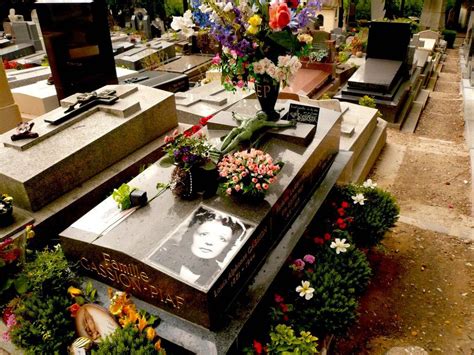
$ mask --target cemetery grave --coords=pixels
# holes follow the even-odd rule
[[[455,151],[464,133],[458,124],[464,102],[467,133],[471,132],[472,29],[466,37],[462,58],[464,100],[459,96],[457,67],[459,58],[447,51],[439,33],[429,29],[412,34],[409,23],[371,21],[369,30],[361,28],[349,33],[338,27],[340,7],[332,1],[319,8],[310,3],[306,9],[315,19],[303,36],[269,20],[275,13],[260,13],[258,7],[233,13],[232,30],[251,42],[255,33],[277,34],[270,41],[264,36],[256,47],[233,47],[214,29],[187,34],[199,19],[186,12],[178,22],[181,32],[164,34],[151,25],[152,11],[138,7],[127,14],[133,34],[109,31],[104,0],[75,3],[59,0],[37,0],[38,15],[30,22],[12,12],[3,27],[13,41],[0,39],[0,58],[22,65],[40,65],[46,52],[50,66],[0,72],[0,257],[19,279],[0,289],[0,313],[9,320],[3,297],[20,291],[20,303],[59,299],[68,293],[67,326],[50,328],[71,332],[66,336],[53,335],[51,342],[36,342],[40,352],[48,353],[48,346],[96,349],[109,354],[127,343],[152,352],[211,354],[281,352],[274,341],[283,334],[308,337],[305,345],[285,344],[304,353],[364,351],[369,341],[378,350],[399,345],[391,336],[378,344],[369,309],[384,313],[379,299],[369,305],[389,277],[397,278],[395,248],[399,247],[391,231],[400,216],[394,234],[420,233],[429,243],[431,230],[472,241],[469,231],[471,201],[464,193],[468,180],[452,194],[457,202],[444,213],[438,201],[420,202],[422,193],[447,203],[442,190],[430,193],[422,178],[434,180],[439,174],[428,165],[444,165],[423,150],[441,138],[448,152],[452,152],[450,172],[465,177],[465,155]],[[55,293],[22,285],[21,268],[40,263],[42,258],[60,258],[55,267],[76,263],[66,292],[57,299]],[[18,341],[29,334],[28,317],[13,306],[19,326],[0,326],[16,344],[31,350],[35,340]],[[33,258],[21,256],[29,242],[35,248],[52,245],[58,239],[62,246]],[[386,291],[397,308],[413,306],[393,299],[405,286],[402,281]],[[356,305],[361,301],[361,326],[371,329],[363,333],[356,329]],[[253,172],[252,164],[259,152],[271,155]],[[349,10],[349,24],[357,25],[355,7]],[[448,223],[452,214],[463,221],[458,228]],[[419,344],[432,352],[433,345],[420,337]],[[384,269],[377,257],[387,262],[387,279],[380,276]],[[423,172],[411,178],[423,156]],[[3,258],[14,250],[17,265]],[[373,271],[375,284],[362,294]],[[387,245],[391,253],[387,258],[377,248]],[[422,135],[420,142],[411,136],[403,143],[403,134]],[[401,149],[393,159],[392,139]],[[21,286],[31,294],[31,301],[21,296]],[[428,247],[432,259],[447,263]],[[307,13],[289,7],[292,17]],[[390,330],[390,319],[376,320]],[[468,348],[469,341],[463,338],[458,348]],[[407,311],[399,314],[416,324]],[[8,342],[4,347],[13,353],[17,350]],[[417,251],[415,258],[426,260],[424,253]],[[266,176],[265,163],[275,169]],[[86,276],[83,283],[72,280],[78,276]],[[418,328],[404,337],[417,337]],[[380,187],[367,177],[381,179]],[[31,243],[31,224],[37,235]],[[460,252],[468,265],[470,254]],[[447,341],[439,346],[446,350],[452,342]],[[192,12],[208,10],[194,5]],[[349,329],[350,339],[340,336]],[[226,9],[218,15],[226,21]],[[51,75],[54,86],[44,80]],[[243,170],[232,172],[241,163]],[[421,284],[421,274],[413,276]],[[218,232],[219,242],[211,241]]]

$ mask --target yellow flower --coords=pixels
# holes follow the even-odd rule
[[[262,18],[258,15],[253,15],[253,16],[249,18],[248,22],[251,26],[256,27],[260,26],[260,25],[262,22]]]
[[[149,341],[153,341],[154,337],[155,339],[156,333],[156,332],[154,328],[151,327],[147,327],[149,328],[146,328],[146,334],[147,338]]]
[[[311,44],[313,41],[313,37],[311,35],[307,34],[299,34],[297,37],[300,42],[303,42],[307,44]]]
[[[34,237],[35,236],[35,232],[33,230],[33,225],[30,224],[25,227],[25,231],[27,239],[30,239]]]
[[[75,297],[82,294],[82,291],[79,289],[72,286],[70,286],[67,291],[70,295],[71,297]]]
[[[247,28],[247,32],[252,35],[254,35],[258,32],[259,28],[251,25]]]
[[[147,322],[145,317],[144,316],[140,316],[138,324],[138,328],[140,332],[144,330],[143,329],[147,326]]]
[[[160,339],[155,343],[154,348],[155,346],[155,350],[160,351],[161,349],[161,339]]]

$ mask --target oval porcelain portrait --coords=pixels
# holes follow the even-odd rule
[[[119,326],[112,315],[108,311],[108,310],[100,306],[93,304],[86,304],[81,306],[76,315],[76,328],[77,332],[80,337],[87,337],[95,342],[99,342],[102,339],[113,333]]]

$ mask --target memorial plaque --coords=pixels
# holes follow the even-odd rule
[[[312,192],[325,175],[339,149],[341,115],[321,121],[316,136],[308,147],[298,146],[282,140],[271,140],[267,146],[267,150],[275,160],[284,161],[285,165],[264,201],[256,204],[240,203],[226,197],[217,196],[206,200],[183,201],[175,198],[169,190],[154,199],[146,206],[135,211],[110,228],[102,222],[118,211],[111,197],[100,204],[60,234],[63,248],[67,257],[78,264],[83,273],[119,289],[128,291],[137,297],[190,321],[208,328],[218,328],[221,319],[236,297],[258,270],[273,246],[285,233]],[[168,182],[173,168],[163,168],[157,163],[132,180],[129,184],[147,192],[150,197],[156,194],[156,181]],[[206,240],[209,244],[203,244],[199,233],[213,233]],[[221,132],[209,130],[211,136]],[[218,236],[218,242],[214,242],[215,232]]]
[[[297,122],[313,124],[317,126],[320,112],[320,108],[309,105],[293,104],[295,103],[289,105],[289,108],[286,119],[289,120],[296,120]]]
[[[10,131],[0,136],[0,191],[13,196],[16,205],[29,210],[36,211],[116,162],[170,130],[177,125],[174,97],[171,93],[138,85],[105,86],[98,91],[115,90],[119,99],[113,106],[96,106],[58,126],[46,123],[45,119],[52,119],[63,116],[67,107],[76,102],[76,95],[61,101],[63,106],[33,120],[35,125],[33,131],[39,134],[38,138],[12,142],[10,138],[14,132]]]
[[[91,0],[74,2],[63,0],[37,0],[36,7],[41,26],[44,41],[58,97],[62,99],[78,92],[91,92],[105,85],[118,83],[116,74],[111,42],[107,19],[107,10],[104,0]]]

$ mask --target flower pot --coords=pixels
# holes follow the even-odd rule
[[[276,121],[280,118],[280,114],[275,111],[275,106],[278,96],[280,87],[280,83],[275,81],[268,75],[264,74],[258,76],[255,82],[255,89],[256,95],[262,110],[267,116],[269,120]]]
[[[216,193],[218,185],[218,176],[217,169],[206,170],[196,166],[186,169],[180,166],[176,166],[173,171],[171,177],[170,188],[173,194],[176,196],[186,200],[191,200],[197,197],[198,193],[202,193],[204,198],[212,197]]]
[[[0,227],[4,227],[9,225],[13,223],[13,206],[11,205],[7,205],[3,207],[3,211],[1,212],[0,213]]]

